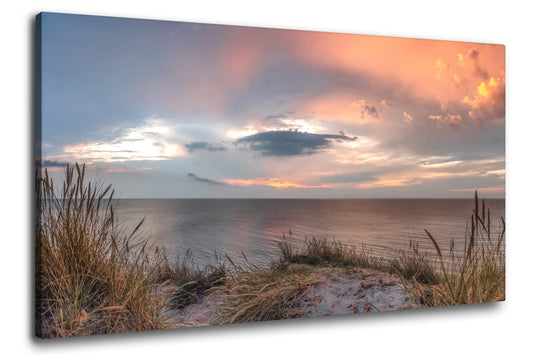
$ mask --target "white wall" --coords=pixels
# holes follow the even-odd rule
[[[374,1],[363,4],[352,1],[240,1],[131,1],[120,3],[96,0],[75,2],[50,0],[46,1],[5,1],[1,14],[1,105],[0,125],[1,163],[0,186],[3,190],[0,217],[2,228],[0,312],[2,348],[6,353],[151,354],[206,353],[238,354],[327,353],[333,352],[414,354],[421,353],[443,354],[472,352],[489,354],[531,350],[528,337],[531,333],[532,301],[531,256],[533,238],[528,208],[532,202],[531,190],[527,190],[529,181],[531,113],[530,114],[532,72],[530,68],[532,57],[530,10],[524,5],[520,7],[509,2],[449,0],[438,3],[427,1]],[[30,326],[31,304],[31,242],[30,205],[31,173],[30,157],[31,107],[31,34],[34,15],[41,11],[46,11],[288,28],[482,42],[504,43],[507,47],[507,252],[508,268],[507,299],[505,303],[304,321],[290,321],[261,324],[150,333],[45,342],[32,339]]]

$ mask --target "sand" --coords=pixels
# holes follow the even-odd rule
[[[366,312],[388,311],[411,308],[412,304],[409,296],[405,291],[402,282],[398,277],[384,273],[372,271],[361,271],[354,273],[348,273],[342,272],[329,277],[321,283],[309,289],[301,307],[304,311],[304,316],[310,317]]]
[[[411,308],[415,306],[405,290],[399,277],[392,275],[371,270],[359,270],[352,272],[340,269],[320,268],[313,272],[320,282],[308,288],[300,304],[303,317],[313,317],[370,312],[390,311]],[[172,326],[177,328],[186,327],[196,327],[214,324],[214,313],[223,296],[222,294],[212,293],[201,297],[194,303],[181,310],[172,310]]]

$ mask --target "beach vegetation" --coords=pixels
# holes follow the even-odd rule
[[[383,272],[399,276],[406,293],[410,295],[413,307],[426,307],[500,301],[505,300],[505,221],[503,217],[495,220],[483,201],[475,193],[473,209],[467,223],[462,247],[457,249],[453,240],[445,251],[432,233],[421,226],[432,248],[421,250],[418,243],[411,242],[409,249],[391,257],[375,256],[369,248],[348,246],[334,239],[310,237],[298,244],[291,231],[281,236],[278,255],[268,266],[258,266],[248,261],[245,254],[240,262],[227,255],[207,267],[200,267],[194,262],[191,251],[171,262],[165,252],[141,239],[142,220],[130,231],[121,226],[115,213],[116,205],[113,188],[87,179],[85,165],[66,166],[64,181],[57,187],[46,171],[36,174],[36,329],[37,336],[51,338],[160,329],[174,326],[169,319],[169,310],[181,310],[216,294],[220,299],[213,313],[212,324],[221,324],[305,317],[301,304],[310,288],[325,282],[326,275],[363,272]]]
[[[35,190],[37,199],[36,224],[36,336],[49,338],[161,329],[167,327],[164,316],[164,299],[156,296],[155,287],[157,265],[149,256],[147,244],[138,237],[143,220],[132,231],[127,231],[119,225],[115,212],[113,188],[98,183],[87,181],[85,165],[66,166],[65,180],[57,187],[45,169],[43,177],[37,173]]]

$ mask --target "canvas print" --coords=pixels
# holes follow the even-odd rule
[[[505,300],[505,47],[497,44],[402,38],[350,34],[49,13],[40,13],[36,21],[36,113],[35,330],[38,337],[52,338],[342,315],[358,318],[358,314],[499,301]]]

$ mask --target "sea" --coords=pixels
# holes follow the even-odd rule
[[[467,223],[474,207],[474,199],[121,199],[115,209],[121,226],[130,231],[144,218],[139,237],[147,240],[152,247],[156,246],[172,258],[191,255],[192,261],[200,267],[215,263],[226,255],[237,261],[247,260],[258,265],[266,265],[279,256],[279,243],[285,235],[295,246],[301,246],[306,238],[324,238],[366,251],[376,256],[393,257],[401,250],[408,250],[413,243],[417,243],[420,250],[431,250],[433,246],[425,231],[429,231],[443,249],[448,248],[453,239],[456,250],[464,247]],[[490,199],[485,201],[485,206],[490,212],[494,232],[499,229],[505,216],[505,199]]]

